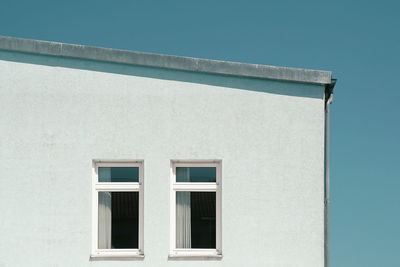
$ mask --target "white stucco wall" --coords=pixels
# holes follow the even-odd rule
[[[0,179],[1,183],[0,198],[0,266],[194,266],[252,266],[271,266],[322,267],[324,260],[324,208],[323,201],[324,181],[324,117],[323,86],[255,79],[236,78],[68,59],[0,52]],[[145,259],[133,261],[91,261],[91,159],[144,159],[144,243]],[[169,241],[169,171],[171,159],[222,159],[222,261],[168,261]]]

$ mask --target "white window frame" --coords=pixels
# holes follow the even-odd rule
[[[222,172],[222,160],[171,160],[170,177],[170,246],[169,257],[174,258],[187,257],[192,258],[196,257],[201,258],[222,258],[222,231],[221,192],[222,182],[221,184]],[[188,249],[176,248],[176,192],[178,191],[216,192],[216,249]],[[216,167],[216,182],[176,182],[176,167]]]
[[[140,258],[144,257],[143,243],[144,223],[144,198],[143,189],[144,164],[143,160],[93,160],[92,169],[92,239],[91,258]],[[138,249],[98,249],[98,192],[110,192],[139,192],[139,218]],[[139,167],[139,182],[98,182],[98,167]]]

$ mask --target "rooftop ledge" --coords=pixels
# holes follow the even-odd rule
[[[74,58],[117,63],[136,65],[171,69],[196,72],[218,74],[233,76],[290,81],[326,85],[332,84],[332,72],[328,71],[315,70],[272,66],[205,59],[138,52],[131,51],[81,45],[27,39],[3,36],[0,36],[0,50],[12,51],[62,57]]]

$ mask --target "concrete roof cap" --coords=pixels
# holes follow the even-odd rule
[[[3,36],[0,36],[0,50],[12,51],[63,57],[118,63],[171,69],[179,70],[235,76],[288,81],[327,85],[332,83],[332,72],[328,71],[315,70],[272,66],[224,61],[158,54],[138,52],[114,49],[71,44],[27,39]]]

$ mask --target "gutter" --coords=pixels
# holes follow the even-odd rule
[[[324,144],[324,266],[327,267],[329,266],[329,213],[330,191],[330,156],[329,158],[330,150],[330,105],[333,100],[333,89],[336,83],[337,79],[332,79],[330,84],[325,84],[325,109]]]

